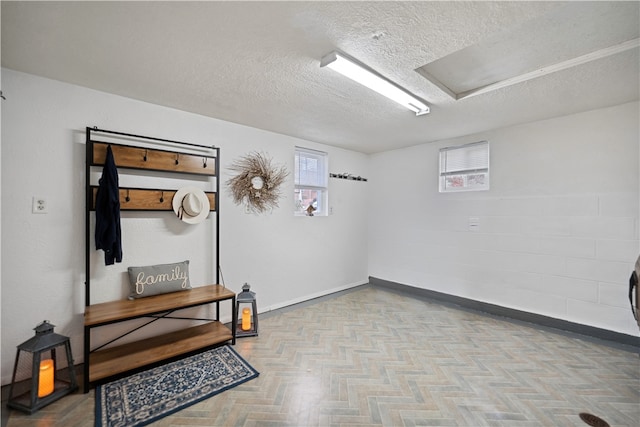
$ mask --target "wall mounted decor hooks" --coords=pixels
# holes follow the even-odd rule
[[[359,181],[365,181],[363,182],[369,181],[365,178],[360,176],[355,176],[351,174],[347,173],[335,174],[337,173],[331,173],[329,174],[330,178],[334,178],[350,180]]]
[[[6,98],[3,94],[2,90],[0,90],[0,97],[2,100],[6,100]]]

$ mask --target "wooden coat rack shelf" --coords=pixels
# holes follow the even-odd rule
[[[117,167],[168,172],[175,172],[214,176],[216,175],[216,158],[211,156],[199,155],[183,152],[154,149],[94,141],[91,145],[89,154],[92,166],[102,166],[105,162],[107,147],[111,146],[115,162]]]
[[[101,381],[134,369],[194,351],[229,342],[235,344],[237,318],[236,307],[236,293],[219,284],[220,276],[220,221],[219,202],[220,178],[219,174],[220,150],[214,147],[86,127],[86,156],[85,263],[84,364],[84,391],[88,392],[92,382]],[[215,212],[211,220],[215,222],[215,284],[206,284],[184,291],[130,300],[125,299],[92,304],[90,295],[91,269],[91,212],[95,210],[95,203],[98,186],[91,183],[92,170],[104,165],[109,145],[119,173],[132,169],[161,172],[175,174],[175,179],[188,182],[215,181],[215,191],[205,192],[210,202],[210,210]],[[178,189],[119,187],[120,210],[133,211],[173,211],[173,198]],[[192,319],[197,325],[135,341],[117,345],[111,345],[131,333],[160,319]],[[141,318],[152,319],[139,326],[132,326],[130,330],[98,346],[93,343],[92,329]],[[207,319],[176,316],[172,315],[185,309],[206,305],[215,305],[215,318]],[[220,321],[220,302],[231,303],[232,322],[230,329]],[[104,142],[104,139],[127,142],[125,144]],[[162,148],[176,146],[181,150],[166,150]],[[96,141],[97,133],[103,141]],[[119,329],[127,329],[126,323]]]
[[[163,189],[131,188],[123,187],[119,187],[120,210],[137,211],[173,211],[172,200],[177,190]],[[205,192],[210,204],[210,211],[216,211],[216,193],[212,192]],[[95,205],[98,186],[92,185],[93,198],[90,210],[95,210]]]

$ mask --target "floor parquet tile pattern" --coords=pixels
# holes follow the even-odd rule
[[[259,336],[238,339],[235,349],[261,373],[258,378],[152,424],[157,427],[210,426],[329,426],[333,427],[368,426],[536,426],[588,426],[579,417],[579,413],[586,412],[602,418],[612,426],[640,426],[640,359],[637,353],[542,329],[414,298],[374,287],[364,286],[352,291],[261,316]],[[6,427],[93,426],[94,397],[93,392],[66,397],[31,416],[11,411]]]

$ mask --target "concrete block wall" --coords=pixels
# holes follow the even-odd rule
[[[628,278],[640,250],[638,235],[639,180],[638,175],[639,141],[638,102],[567,116],[374,155],[371,161],[371,188],[376,197],[370,197],[369,272],[373,277],[636,336],[638,328],[632,316],[627,295]],[[438,192],[438,149],[481,140],[490,140],[491,186],[490,191],[443,194]],[[478,222],[478,228],[469,228],[469,220]]]

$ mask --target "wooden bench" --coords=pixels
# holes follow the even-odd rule
[[[235,293],[220,285],[208,285],[184,291],[170,293],[132,300],[122,300],[91,305],[86,307],[84,318],[85,335],[91,333],[91,329],[112,324],[145,317],[161,317],[167,313],[207,304],[216,303],[216,319],[203,324],[137,341],[112,347],[102,348],[90,352],[89,360],[85,362],[85,383],[101,380],[115,375],[200,349],[230,341],[235,345],[235,332],[237,320]],[[227,300],[232,303],[232,329],[219,322],[220,302]]]

